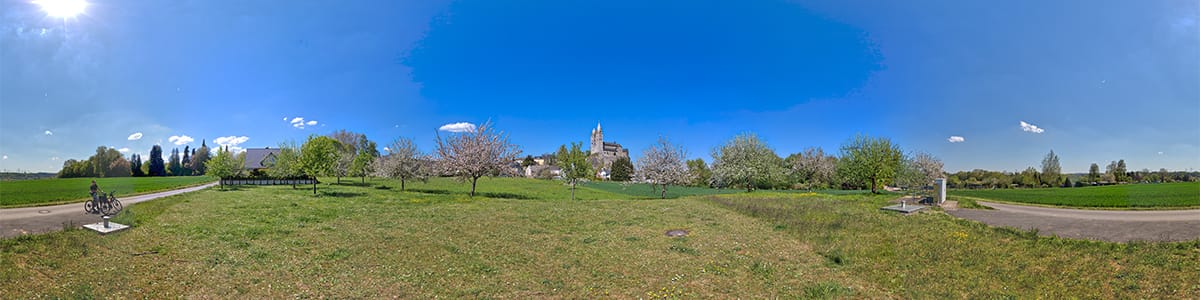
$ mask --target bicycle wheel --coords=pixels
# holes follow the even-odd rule
[[[89,200],[84,203],[85,212],[89,214],[95,214],[97,213],[97,209],[94,201]]]
[[[110,200],[114,208],[114,214],[119,212],[123,210],[123,206],[118,199],[114,198],[111,198]]]

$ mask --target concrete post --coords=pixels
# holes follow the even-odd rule
[[[947,193],[946,188],[946,178],[936,178],[935,181],[935,186],[937,190],[938,203],[940,204],[945,202]]]

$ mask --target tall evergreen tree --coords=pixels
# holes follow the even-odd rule
[[[135,177],[139,177],[146,176],[142,169],[143,163],[139,154],[132,154],[130,160],[131,174]]]
[[[210,149],[206,145],[205,141],[202,139],[202,144],[200,148],[196,149],[192,149],[195,151],[191,157],[193,168],[193,175],[205,175],[207,168],[206,163],[210,158]]]
[[[182,175],[186,176],[190,176],[192,172],[191,161],[191,154],[187,145],[183,152],[183,157],[181,163]]]
[[[169,176],[180,176],[182,172],[181,161],[180,162],[179,150],[174,147],[168,160],[168,164]]]
[[[151,158],[149,160],[149,176],[166,176],[165,164],[162,158],[162,148],[158,145],[154,145],[151,150],[150,153]]]

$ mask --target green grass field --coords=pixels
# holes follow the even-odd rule
[[[895,195],[837,195],[759,192],[696,196],[664,200],[622,200],[623,195],[584,186],[576,195],[588,200],[568,201],[568,188],[552,180],[492,179],[480,182],[478,197],[467,197],[468,184],[438,177],[427,183],[409,184],[410,191],[402,192],[395,181],[369,180],[367,185],[321,183],[318,196],[304,187],[272,186],[211,189],[128,206],[115,221],[135,226],[131,230],[102,237],[80,229],[0,241],[0,291],[13,298],[381,298],[873,298],[1200,298],[1200,242],[1120,244],[1039,237],[1031,232],[994,228],[935,212],[908,216],[878,210]],[[663,234],[670,229],[689,229],[687,238],[669,238]],[[120,285],[96,282],[101,276]]]
[[[177,188],[216,181],[215,178],[203,176],[190,176],[188,177],[134,177],[112,178],[83,178],[49,179],[14,181],[0,181],[0,207],[15,207],[56,204],[84,201],[89,198],[89,191],[90,181],[94,179],[104,192],[113,192],[119,197]]]
[[[980,190],[950,190],[950,196],[962,196],[986,200],[1078,207],[1135,208],[1159,208],[1200,207],[1200,182],[1188,183],[1136,184],[1074,188],[1014,189]]]

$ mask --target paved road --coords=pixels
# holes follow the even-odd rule
[[[1024,229],[1038,229],[1040,235],[1056,235],[1061,237],[1124,242],[1139,240],[1154,241],[1184,241],[1200,238],[1200,210],[1121,211],[1105,210],[1088,210],[1027,206],[977,201],[981,205],[994,208],[994,210],[960,209],[946,212],[957,217],[975,220],[994,226],[1006,226]]]
[[[82,203],[73,203],[60,205],[4,209],[0,209],[0,238],[7,238],[27,234],[34,234],[62,230],[64,226],[72,226],[79,227],[83,225],[101,221],[100,215],[85,214]],[[199,190],[215,186],[216,182],[205,185],[142,195],[125,197],[117,197],[126,208],[133,204],[160,198]]]

